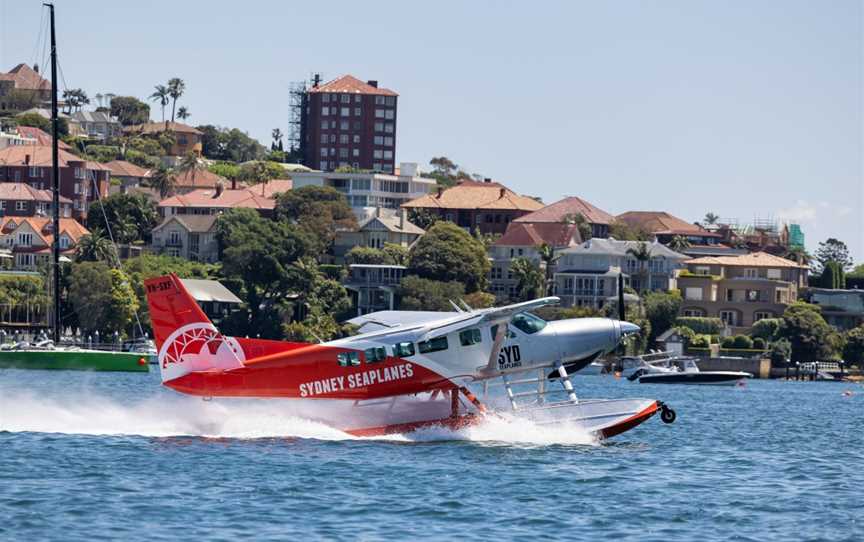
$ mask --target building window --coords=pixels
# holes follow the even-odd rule
[[[375,136],[374,139],[374,144],[377,145],[383,145],[384,140],[383,136]]]
[[[728,289],[726,291],[726,301],[729,302],[733,301],[734,299],[734,290]]]
[[[361,139],[360,135],[353,135],[353,139],[352,137],[353,143],[358,144],[360,143]]]
[[[350,100],[351,96],[348,94],[342,94],[341,97],[341,102],[344,103],[350,103],[351,99]]]
[[[391,147],[393,146],[393,137],[385,137],[384,140],[384,146]]]
[[[386,160],[392,160],[393,158],[393,151],[391,150],[387,150],[383,151],[383,158]]]
[[[343,147],[342,147],[338,149],[339,154],[339,158],[348,158],[348,149]]]
[[[395,97],[393,96],[389,96],[385,97],[385,105],[392,106],[396,105],[395,104]]]
[[[768,269],[767,272],[767,278],[770,279],[776,280],[780,280],[782,276],[781,274],[781,270],[779,269]]]
[[[373,170],[377,171],[381,171],[382,169],[382,164],[379,162],[375,162],[377,163],[373,163]]]
[[[15,170],[14,175],[14,180],[17,181],[15,182],[20,181],[20,172],[19,170]]]
[[[328,121],[326,120],[322,120],[321,123],[321,129],[325,129],[324,130],[328,129],[329,125]]]
[[[395,115],[395,114],[394,110],[386,110],[385,114],[385,118],[388,120],[393,120]]]
[[[394,124],[392,123],[386,123],[385,126],[385,130],[383,130],[387,133],[394,133]]]
[[[349,142],[349,135],[347,134],[340,134],[339,139],[339,143],[342,144],[348,144]]]
[[[745,271],[745,276],[748,278],[758,278],[758,269],[752,268],[746,268]]]
[[[327,157],[328,153],[327,154],[327,149],[326,147],[322,147],[320,150],[320,153],[321,157]]]
[[[319,165],[319,169],[324,170],[326,170],[328,167],[328,162],[326,161],[321,161]]]
[[[383,105],[384,103],[384,96],[382,96],[378,95],[380,96],[375,96],[375,104],[378,105]]]
[[[355,107],[354,110],[354,115],[357,116],[361,116],[362,111],[360,107]]]
[[[352,190],[365,190],[367,191],[371,189],[371,179],[351,179],[351,186]]]
[[[765,311],[757,311],[754,313],[754,317],[753,319],[754,323],[760,320],[773,318],[774,316],[771,312]]]
[[[719,312],[720,319],[727,325],[730,326],[737,326],[737,314],[735,311],[727,310],[723,310]]]
[[[321,112],[322,116],[328,116],[330,113],[330,108],[326,106],[323,106]]]
[[[704,317],[704,311],[703,311],[699,309],[683,309],[682,313],[684,317]]]
[[[6,211],[6,202],[7,201],[4,200],[0,201],[0,210]]]
[[[746,290],[746,298],[748,302],[756,302],[760,301],[760,291],[758,290]]]
[[[28,247],[32,245],[33,237],[33,233],[18,233],[18,240],[17,245],[21,246]]]
[[[16,201],[16,211],[26,211],[27,207],[26,201]]]
[[[377,132],[382,132],[384,127],[384,123],[380,122],[376,122],[374,125],[374,131]]]
[[[346,120],[342,120],[344,121],[340,121],[340,130],[349,130],[350,123]]]
[[[703,293],[702,288],[688,287],[685,290],[685,299],[690,300],[702,300]]]
[[[376,109],[375,112],[375,118],[381,118],[381,119],[385,118],[385,111],[382,109]]]
[[[382,159],[383,155],[383,151],[377,149],[373,151],[373,158],[376,159]]]
[[[329,147],[329,154],[331,157],[335,157],[336,153],[336,149],[331,147],[330,149]]]
[[[41,168],[39,167],[31,166],[29,169],[29,176],[32,178],[37,177],[41,177],[42,175]]]
[[[169,238],[168,240],[169,244],[176,246],[181,244],[180,236],[180,232],[171,230],[169,233]]]
[[[387,173],[393,173],[393,165],[391,164],[384,164],[383,167],[384,172]]]
[[[69,238],[65,236],[61,236],[60,239],[60,248],[65,250],[69,248],[70,243],[69,242]]]
[[[351,112],[350,108],[348,107],[342,107],[340,111],[340,115],[344,117],[350,116]]]
[[[354,157],[359,157],[360,152],[359,149],[355,148],[352,151],[353,158]],[[355,167],[357,167],[356,164]]]
[[[328,143],[328,135],[326,134],[321,134],[321,143],[324,144]]]

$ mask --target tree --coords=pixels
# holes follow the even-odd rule
[[[615,221],[610,225],[609,232],[609,236],[617,240],[640,241],[649,241],[651,234],[639,228],[631,226],[624,222],[620,221]]]
[[[658,336],[674,326],[682,303],[682,299],[679,292],[676,290],[668,292],[650,292],[645,294],[643,301],[646,317],[651,323],[651,328],[652,332],[648,339],[652,344]]]
[[[150,238],[151,231],[159,223],[159,215],[155,203],[144,194],[121,194],[117,193],[104,198],[92,204],[88,213],[87,226],[92,231],[105,229],[106,220],[115,241],[119,243],[147,242]]]
[[[381,250],[386,255],[389,262],[393,265],[398,265],[407,266],[409,259],[409,250],[401,245],[392,243],[385,243],[383,248]]]
[[[303,274],[294,264],[303,257],[311,254],[310,249],[314,244],[307,233],[297,225],[262,218],[254,209],[239,208],[229,211],[219,216],[216,223],[216,235],[220,250],[224,276],[241,284],[245,308],[229,318],[228,326],[233,334],[260,334],[266,338],[279,338],[282,333],[282,324],[286,319],[282,313],[282,301],[304,290],[300,284]]]
[[[175,172],[177,176],[188,175],[193,181],[197,174],[197,173],[207,169],[206,165],[198,157],[195,153],[190,151],[181,160],[175,167]]]
[[[147,181],[150,187],[158,190],[160,195],[160,199],[164,199],[173,194],[176,188],[176,180],[173,174],[166,168],[160,165],[151,175],[150,179]]]
[[[421,278],[413,275],[403,277],[398,290],[400,301],[399,306],[400,310],[447,311],[453,311],[450,301],[456,302],[464,296],[465,290],[463,284],[455,281],[445,282]]]
[[[185,82],[179,78],[175,77],[170,79],[167,84],[167,92],[172,101],[171,121],[174,122],[175,118],[175,114],[176,102],[183,94],[185,90]]]
[[[162,85],[155,85],[155,90],[149,97],[151,101],[157,102],[160,104],[162,112],[162,121],[165,122],[165,108],[168,104],[170,100],[170,95],[169,90],[166,86]]]
[[[781,339],[772,343],[769,355],[772,363],[780,365],[787,363],[791,359],[792,353],[791,343],[786,339]]]
[[[845,336],[846,342],[843,352],[843,359],[848,363],[856,364],[860,368],[864,362],[864,324],[848,331]]]
[[[284,149],[282,143],[283,134],[279,128],[274,128],[271,133],[273,141],[271,144],[271,151],[283,151]]]
[[[202,134],[202,154],[207,158],[214,160],[222,160],[236,162],[244,162],[260,159],[265,156],[267,149],[257,141],[238,129],[221,128],[211,125],[201,125],[196,127]]]
[[[754,323],[750,331],[750,335],[755,338],[761,338],[768,342],[774,341],[779,335],[782,326],[783,320],[779,318],[764,318]]]
[[[545,280],[545,295],[551,295],[554,288],[554,274],[555,266],[560,257],[560,255],[555,254],[555,248],[546,243],[537,246],[538,254],[543,265]]]
[[[65,105],[67,108],[67,113],[72,113],[72,111],[79,111],[82,106],[90,103],[90,100],[84,90],[79,88],[77,89],[70,89],[64,90],[62,96],[65,101]]]
[[[677,252],[681,252],[686,249],[690,248],[691,244],[685,236],[679,235],[675,235],[671,240],[668,246],[673,250]]]
[[[128,96],[117,96],[110,99],[110,114],[118,119],[123,126],[129,126],[143,124],[149,121],[150,113],[150,106],[134,97]]]
[[[442,220],[439,216],[425,209],[411,208],[408,211],[408,221],[421,228],[427,230],[438,221]]]
[[[475,177],[464,171],[456,164],[447,157],[442,156],[432,158],[429,163],[434,169],[427,175],[435,179],[438,185],[446,188],[455,185],[459,180]]]
[[[37,113],[24,113],[16,116],[15,119],[15,123],[19,126],[27,126],[39,128],[49,134],[52,134],[53,128],[50,120]],[[58,132],[61,138],[69,135],[68,121],[62,117],[58,119]]]
[[[345,254],[345,262],[350,265],[355,264],[363,264],[382,265],[391,263],[387,255],[381,250],[376,248],[363,246],[355,246]]]
[[[76,249],[76,259],[79,261],[102,262],[114,263],[116,259],[116,253],[115,248],[109,239],[104,236],[103,231],[99,229],[95,229],[89,234],[82,237],[78,242]]]
[[[456,281],[464,284],[466,294],[485,289],[490,266],[486,252],[482,244],[462,229],[452,223],[444,221],[435,224],[415,243],[409,254],[409,268],[411,273],[423,278],[445,282]]]
[[[626,253],[636,259],[639,265],[640,283],[640,293],[650,289],[650,279],[651,279],[649,263],[652,257],[652,253],[647,242],[640,242],[636,248],[628,248]]]
[[[847,245],[843,242],[834,238],[830,238],[820,243],[814,256],[814,273],[821,273],[826,265],[830,262],[835,262],[845,271],[852,267],[853,261],[849,253]]]
[[[782,317],[783,322],[779,335],[789,341],[791,345],[792,359],[801,362],[820,361],[828,358],[833,355],[831,340],[832,330],[823,318],[818,307],[802,302],[797,302],[788,306]]]
[[[564,216],[562,220],[566,224],[576,225],[580,235],[580,240],[584,241],[590,239],[593,235],[593,227],[584,216],[582,213],[576,213],[574,214],[569,214]]]
[[[181,106],[177,111],[177,118],[185,121],[190,115],[188,108],[184,106]]]
[[[327,253],[332,245],[337,231],[341,229],[355,229],[357,225],[356,218],[344,194],[330,187],[304,186],[278,195],[275,216],[277,220],[294,224],[314,240],[315,247],[314,252],[320,255]]]
[[[707,225],[716,225],[720,217],[712,212],[707,212],[703,220],[706,226]]]
[[[513,277],[517,279],[518,301],[526,301],[538,298],[543,294],[545,287],[545,278],[541,270],[530,260],[526,258],[514,258],[510,264],[510,271]]]
[[[835,261],[828,261],[824,264],[821,276],[819,278],[819,284],[822,288],[833,289],[842,289],[846,287],[845,274],[841,264]]]
[[[78,316],[78,321],[86,335],[98,331],[104,336],[117,332],[122,334],[129,329],[139,305],[127,275],[120,269],[113,269],[103,262],[78,262],[72,265],[69,288],[69,301]]]
[[[251,185],[268,182],[270,180],[279,178],[285,175],[284,169],[278,163],[266,161],[252,161],[240,166],[237,179],[245,182]]]
[[[800,265],[808,265],[812,257],[803,246],[791,246],[784,251],[783,257],[791,261],[794,261]]]

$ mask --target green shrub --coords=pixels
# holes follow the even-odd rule
[[[754,323],[750,331],[751,337],[764,339],[764,341],[769,342],[777,338],[779,332],[782,324],[782,319],[778,318],[770,318],[760,320]]]
[[[753,349],[753,340],[749,337],[745,335],[738,335],[734,337],[733,345],[737,349]]]
[[[712,335],[719,334],[724,327],[723,321],[718,318],[706,317],[678,317],[675,322],[675,326],[681,326],[688,327],[697,333]]]
[[[345,269],[342,265],[324,264],[320,264],[319,269],[327,278],[341,281],[344,277],[345,273]]]
[[[711,335],[710,336],[710,343],[713,344],[720,344],[720,336],[715,334]]]
[[[770,356],[772,363],[784,363],[791,358],[791,343],[785,339],[781,339],[772,344],[770,352]]]
[[[766,340],[760,337],[757,337],[753,339],[752,343],[753,343],[752,347],[755,349],[761,350],[765,350],[766,348]]]
[[[720,343],[722,348],[726,349],[735,348],[735,337],[724,337]]]
[[[702,334],[698,334],[693,337],[690,341],[690,346],[696,348],[710,348],[710,336]]]

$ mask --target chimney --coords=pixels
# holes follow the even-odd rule
[[[379,206],[378,205],[375,209],[375,216],[376,218],[380,218],[381,216],[381,207]]]
[[[236,178],[232,178],[231,181],[231,188],[232,190],[236,190],[237,188],[237,182]]]
[[[31,158],[30,154],[25,154],[25,165],[29,165]]]
[[[407,220],[407,209],[403,207],[403,208],[400,209],[399,220],[399,226],[400,230],[404,230],[405,228],[405,224]]]
[[[213,199],[215,199],[221,196],[224,190],[223,183],[220,181],[216,183],[215,188]]]
[[[39,67],[38,63],[34,63],[33,68],[33,69],[38,75],[39,71]]]
[[[317,73],[313,75],[313,88],[317,88],[319,86],[321,79],[321,75]]]
[[[442,196],[444,189],[442,186],[438,186],[437,189],[437,194],[436,198],[440,199]]]
[[[378,88],[378,81],[376,80],[368,80],[367,83],[370,86],[376,88]]]
[[[506,193],[506,190],[503,186],[501,189],[500,187],[500,192],[499,199],[503,199],[505,197]]]
[[[492,181],[492,179],[487,177],[488,178],[484,178],[484,183],[491,183]]]

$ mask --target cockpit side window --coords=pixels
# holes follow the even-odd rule
[[[533,334],[543,329],[547,323],[546,321],[530,313],[524,312],[526,313],[520,313],[514,316],[511,322],[513,326],[527,334]]]
[[[400,357],[406,357],[413,356],[415,353],[414,344],[411,342],[401,342],[396,344],[393,348],[395,356]]]
[[[338,365],[342,367],[359,366],[360,362],[359,353],[355,352],[345,352],[337,354],[337,359]]]
[[[494,342],[496,335],[497,335],[499,326],[497,324],[490,327],[491,334],[491,338],[493,342]],[[514,332],[508,327],[507,332],[507,338],[515,338],[516,336]]]
[[[386,348],[382,346],[378,347],[372,347],[365,350],[364,351],[366,363],[373,363],[378,362],[383,360],[387,357]]]

